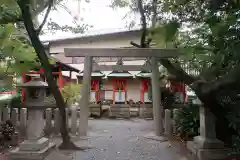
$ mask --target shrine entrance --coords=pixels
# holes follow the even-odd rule
[[[156,131],[156,136],[159,136],[163,134],[163,108],[161,105],[160,93],[159,80],[159,70],[158,65],[157,58],[172,58],[180,55],[175,49],[168,49],[146,48],[65,48],[64,51],[66,57],[85,57],[84,61],[83,82],[83,86],[81,92],[82,97],[80,103],[81,107],[80,118],[80,127],[79,132],[80,136],[87,136],[88,120],[89,103],[90,97],[91,83],[91,79],[92,71],[106,71],[110,70],[112,71],[117,70],[122,72],[127,71],[139,71],[148,69],[152,72],[151,75],[152,94],[153,112],[154,120]],[[141,57],[149,59],[150,64],[148,66],[136,65],[124,65],[119,64],[115,65],[96,65],[96,63],[93,63],[93,57],[134,57]],[[121,93],[121,97],[126,95],[124,88],[124,84],[121,87],[121,92],[117,93],[117,94]],[[142,96],[144,101],[144,95],[146,91],[146,87]],[[120,88],[114,88],[119,89]]]

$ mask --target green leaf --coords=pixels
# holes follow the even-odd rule
[[[175,0],[175,4],[177,5],[181,5],[185,3],[187,0]]]
[[[79,97],[80,99],[80,93],[81,85],[72,83],[68,83],[68,84],[64,86],[61,90],[62,95],[65,101],[69,103],[70,104],[76,102],[80,100]]]
[[[166,42],[173,41],[176,37],[177,32],[180,26],[180,25],[177,21],[173,21],[164,26],[165,28],[166,34],[165,32],[166,36],[165,35]]]

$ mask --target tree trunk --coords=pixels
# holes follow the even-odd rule
[[[61,125],[60,130],[62,137],[62,143],[59,147],[59,148],[64,149],[74,149],[78,148],[71,142],[68,132],[66,124],[66,116],[64,99],[63,98],[56,83],[53,78],[52,73],[51,65],[50,64],[47,55],[46,55],[44,47],[39,39],[38,34],[34,27],[31,17],[29,6],[26,1],[18,1],[18,3],[20,7],[22,12],[22,16],[24,23],[26,29],[31,40],[33,46],[41,63],[45,73],[46,79],[50,88],[51,93],[52,93],[56,101],[56,104],[59,109],[61,118],[60,117]]]

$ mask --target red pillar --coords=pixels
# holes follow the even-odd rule
[[[62,73],[60,68],[59,70],[58,83],[59,88],[63,88],[63,78]]]

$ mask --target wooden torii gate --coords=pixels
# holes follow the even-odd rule
[[[159,71],[156,58],[171,58],[179,56],[179,54],[176,49],[169,49],[147,48],[65,48],[64,51],[66,57],[85,57],[84,62],[83,85],[81,92],[82,97],[80,102],[81,106],[80,119],[80,127],[79,132],[80,136],[87,136],[88,120],[89,101],[90,97],[90,92],[91,74],[92,70],[113,70],[114,67],[122,67],[117,65],[111,66],[102,65],[93,67],[93,57],[147,57],[151,58],[151,67],[152,75],[151,79],[153,100],[153,111],[154,119],[156,130],[156,136],[161,136],[163,133],[163,124],[162,115],[163,109],[161,105],[159,85]],[[123,66],[125,70],[130,69],[127,71],[138,70],[145,67],[143,66],[135,66],[129,65],[131,66]]]

